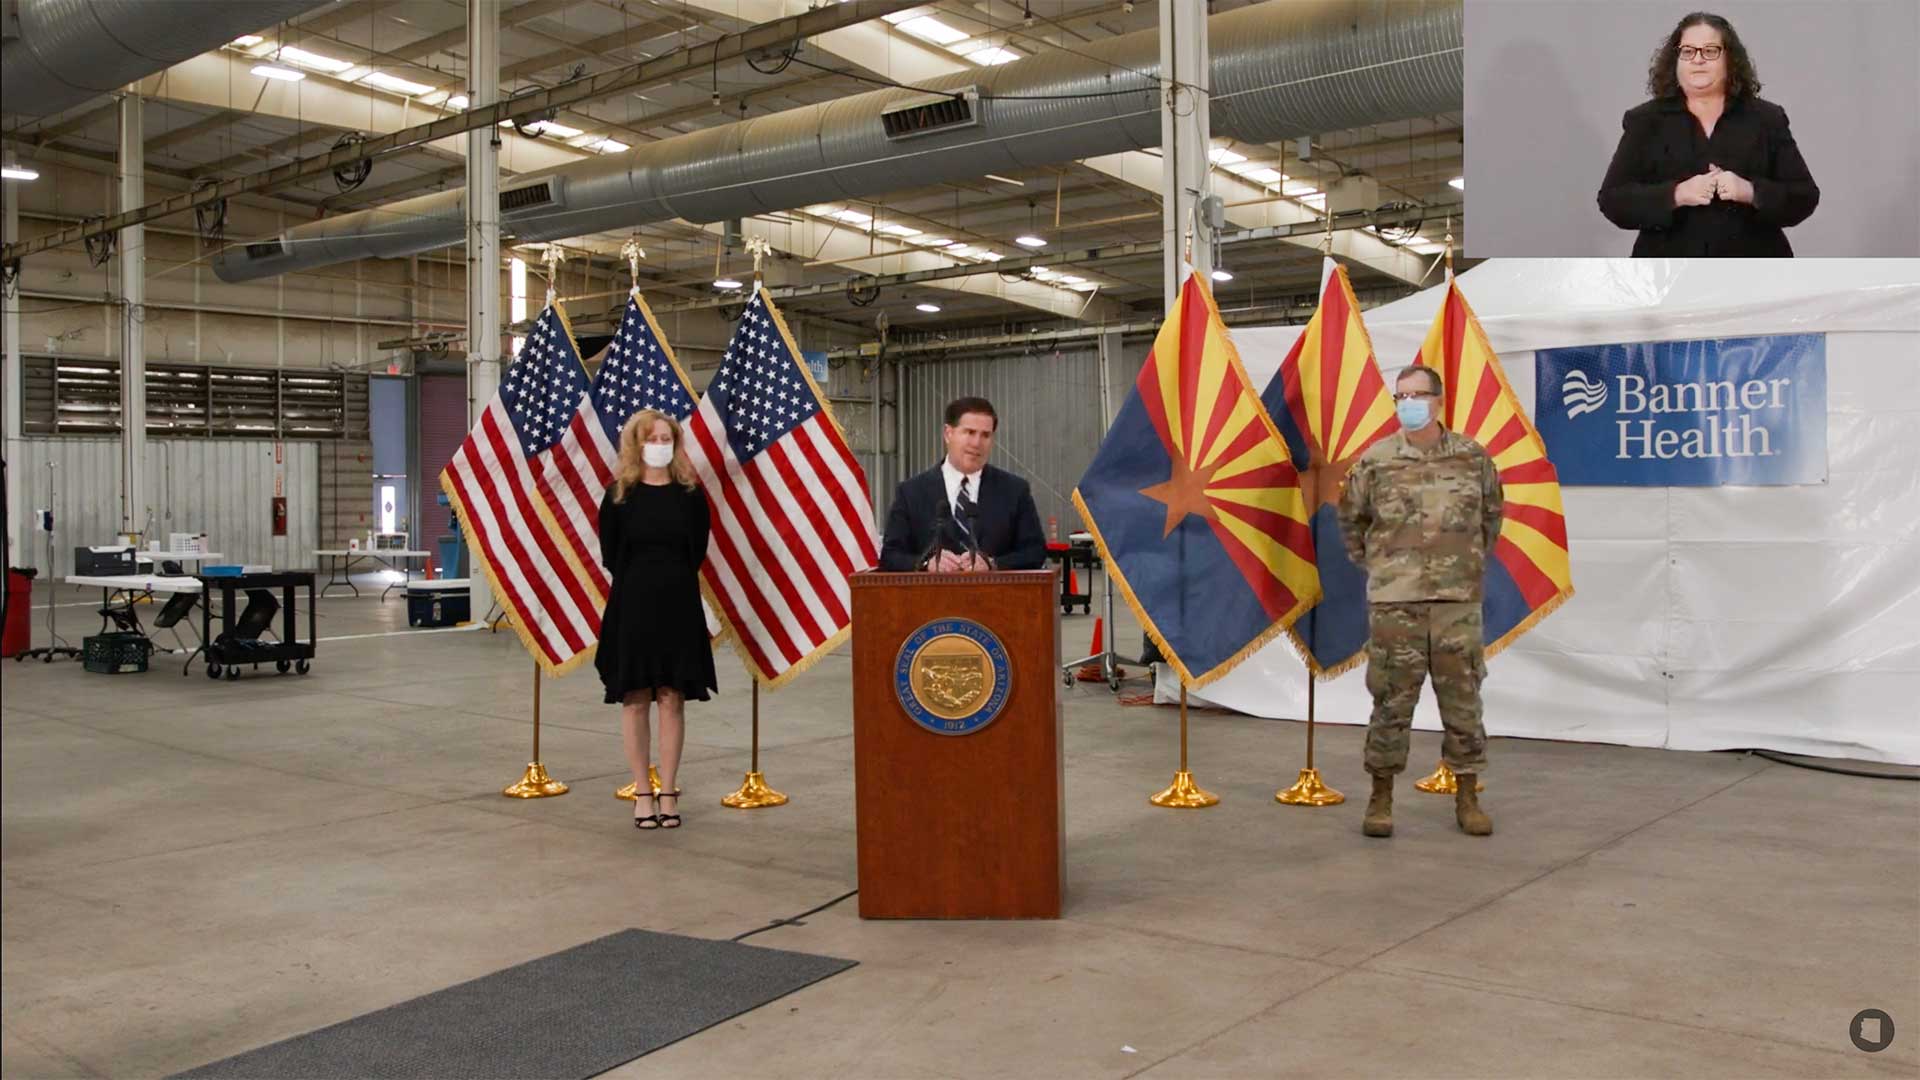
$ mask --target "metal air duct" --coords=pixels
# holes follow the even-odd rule
[[[223,45],[242,34],[254,32],[333,2],[329,0],[9,0],[5,17],[9,22],[0,50],[0,108],[8,114],[38,117],[68,109]]]
[[[1147,30],[1083,47],[931,80],[914,90],[887,88],[664,139],[626,152],[517,178],[508,191],[549,181],[564,199],[502,212],[503,231],[521,242],[559,239],[675,218],[705,223],[1153,146],[1160,140],[1157,30]],[[1268,141],[1456,110],[1462,103],[1462,10],[1459,0],[1277,0],[1210,17],[1213,132],[1246,141]],[[282,235],[280,252],[256,259],[245,246],[229,247],[212,262],[222,281],[237,282],[364,257],[406,254],[459,243],[464,235],[464,192],[446,191],[297,227]],[[962,94],[966,107],[905,115],[901,107],[927,104],[930,88]]]

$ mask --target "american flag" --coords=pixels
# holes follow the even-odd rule
[[[866,479],[801,359],[786,325],[758,285],[689,426],[689,454],[701,477],[712,509],[712,538],[702,577],[731,629],[741,656],[762,683],[779,686],[844,640],[850,628],[849,576],[876,564],[877,544]]]
[[[635,413],[650,408],[684,422],[695,408],[692,386],[663,336],[639,292],[631,292],[620,325],[603,353],[590,396],[609,442],[617,448],[621,429]],[[710,637],[717,637],[723,628],[709,605],[703,604]]]
[[[661,336],[649,310],[637,293],[631,293],[620,325],[606,349],[593,384],[592,399],[607,438],[617,447],[620,431],[633,414],[644,409],[655,409],[683,422],[696,408],[691,384]]]
[[[598,548],[597,513],[615,454],[587,394],[587,376],[563,310],[551,305],[539,317],[515,361],[505,372],[498,391],[440,477],[443,489],[455,505],[502,608],[543,669],[558,675],[583,660],[596,645],[608,584]]]

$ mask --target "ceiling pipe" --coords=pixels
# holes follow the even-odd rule
[[[672,137],[628,151],[516,178],[500,189],[502,232],[520,243],[555,240],[677,218],[701,224],[1155,146],[1160,138],[1157,30],[1146,30],[1082,47],[929,80],[917,88],[886,88]],[[1462,10],[1459,0],[1273,0],[1209,18],[1214,134],[1253,143],[1459,110],[1462,102]],[[266,240],[230,246],[211,261],[217,277],[233,284],[362,258],[402,256],[462,242],[465,191],[448,190],[302,225]]]
[[[7,0],[4,15],[4,40],[0,40],[0,109],[13,116],[42,117],[74,107],[225,44],[243,34],[255,32],[326,5],[334,0]]]

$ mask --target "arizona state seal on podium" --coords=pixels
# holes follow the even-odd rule
[[[894,668],[895,695],[909,717],[926,730],[943,735],[967,735],[981,730],[996,719],[1006,704],[1012,680],[1009,657],[998,637],[982,624],[963,618],[944,618],[927,623],[906,638],[899,649]]]

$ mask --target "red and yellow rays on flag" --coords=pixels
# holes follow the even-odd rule
[[[1490,454],[1501,477],[1505,500],[1503,525],[1488,568],[1485,634],[1487,656],[1497,653],[1573,595],[1565,518],[1556,469],[1547,458],[1544,442],[1508,382],[1497,357],[1455,280],[1449,279],[1448,291],[1414,363],[1438,369],[1446,389],[1444,422],[1448,428],[1475,440]]]
[[[1288,632],[1315,677],[1332,678],[1363,662],[1370,632],[1365,575],[1348,557],[1336,515],[1346,473],[1365,450],[1400,429],[1390,394],[1379,372],[1346,270],[1329,259],[1319,307],[1286,357],[1263,398],[1300,466],[1323,596],[1319,605]]]
[[[1298,477],[1283,442],[1257,397],[1203,281],[1190,274],[1121,412],[1073,498],[1123,593],[1187,686],[1201,686],[1218,678],[1309,609],[1320,594]]]
[[[1312,510],[1323,504],[1337,507],[1344,476],[1354,461],[1373,443],[1400,430],[1392,399],[1376,365],[1370,339],[1362,323],[1357,300],[1344,267],[1333,263],[1323,288],[1320,305],[1282,364],[1281,374],[1288,413],[1304,440],[1310,459],[1303,480]]]

